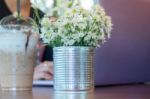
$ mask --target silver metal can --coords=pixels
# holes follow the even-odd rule
[[[69,47],[55,47],[53,48],[54,54],[53,52],[54,60],[54,90],[57,91],[73,91],[78,92],[82,91],[86,92],[93,91],[94,87],[93,69],[93,48],[91,47],[85,47],[75,46],[71,46]]]

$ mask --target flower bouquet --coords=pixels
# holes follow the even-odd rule
[[[89,10],[83,8],[80,3],[73,3],[69,2],[66,6],[63,6],[55,8],[54,11],[57,11],[62,14],[61,15],[56,17],[56,19],[52,18],[46,16],[42,19],[41,24],[41,38],[43,39],[44,43],[46,43],[52,46],[88,46],[95,47],[100,45],[107,40],[105,39],[110,37],[111,30],[112,28],[111,18],[108,16],[106,14],[103,8],[99,5],[95,5]],[[61,11],[59,10],[60,8],[61,10]]]

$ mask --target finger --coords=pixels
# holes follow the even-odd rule
[[[48,66],[48,70],[52,75],[53,73],[53,62],[49,61],[45,61],[47,68]]]
[[[41,80],[39,79],[52,80],[53,78],[54,77],[50,74],[43,72],[37,72],[39,73],[35,73],[34,76],[34,80]]]
[[[44,61],[46,62],[40,63],[42,64],[37,67],[39,70],[39,71],[43,71],[47,72],[51,74],[53,74],[53,63],[48,61]]]

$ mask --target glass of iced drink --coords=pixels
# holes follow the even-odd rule
[[[34,71],[34,67],[36,64],[36,45],[38,41],[39,37],[39,35],[37,31],[30,23],[31,19],[28,19],[28,21],[21,21],[23,22],[13,21],[15,20],[11,18],[7,18],[2,20],[0,26],[0,80],[1,90],[32,90],[33,75]]]

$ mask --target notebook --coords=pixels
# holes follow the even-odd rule
[[[53,81],[51,80],[35,80],[34,82],[33,80],[33,85],[38,85],[42,86],[40,85],[44,86],[47,85],[45,86],[49,85],[53,85]]]

